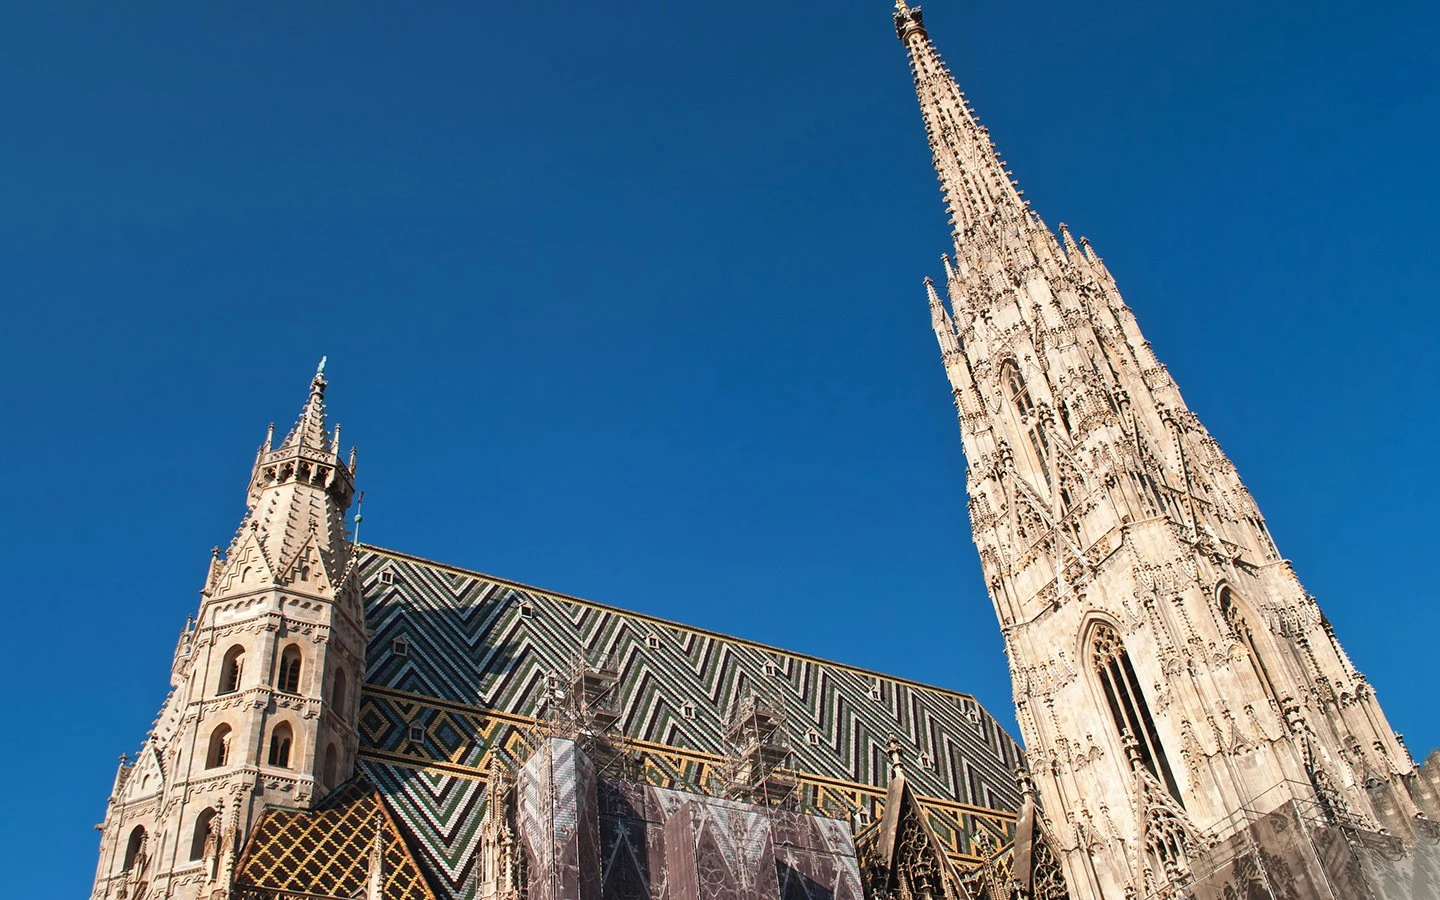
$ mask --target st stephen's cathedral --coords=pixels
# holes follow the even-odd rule
[[[104,815],[92,900],[520,900],[1137,900],[1141,898],[1440,898],[1440,770],[1414,762],[1322,612],[1279,551],[1235,468],[1188,407],[1093,247],[1043,223],[1019,192],[927,34],[921,11],[899,0],[893,23],[907,56],[952,231],[941,284],[923,284],[959,421],[974,542],[1008,655],[1022,749],[971,696],[669,622],[360,542],[346,529],[358,479],[355,456],[327,426],[323,364],[292,429],[260,445],[246,490],[247,512],[232,542],[211,560],[197,612],[178,637],[167,699],[137,754],[122,758]]]

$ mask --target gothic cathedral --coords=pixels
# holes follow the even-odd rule
[[[243,521],[226,551],[213,554],[196,615],[180,633],[168,695],[136,758],[123,757],[106,809],[92,900],[710,900],[1137,900],[1141,898],[1440,898],[1440,765],[1416,766],[1316,603],[1278,552],[1254,501],[1154,355],[1101,259],[1061,224],[1057,238],[1028,206],[929,39],[919,9],[898,0],[893,22],[906,51],[952,228],[953,254],[943,257],[944,291],[925,279],[931,320],[959,416],[974,541],[1007,649],[1023,751],[972,696],[642,615],[367,544],[346,528],[358,469],[326,422],[323,360],[293,429],[275,446],[272,428],[254,458]]]

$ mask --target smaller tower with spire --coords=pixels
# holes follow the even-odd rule
[[[170,694],[136,758],[122,758],[103,823],[100,860],[92,897],[131,900],[144,896],[187,898],[226,896],[234,861],[262,806],[308,807],[352,775],[358,745],[357,716],[366,638],[354,543],[345,531],[345,516],[354,495],[354,451],[347,465],[340,459],[339,428],[326,432],[324,359],[320,360],[297,422],[277,448],[272,424],[255,457],[247,493],[247,511],[225,554],[213,550],[197,616],[183,629],[174,655]]]

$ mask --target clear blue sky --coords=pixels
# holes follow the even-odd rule
[[[332,408],[359,449],[368,541],[598,600],[972,692],[1010,722],[1007,672],[964,516],[961,448],[919,281],[936,270],[948,236],[903,56],[884,0],[695,3],[129,4],[20,0],[0,12],[0,274],[6,607],[3,863],[12,897],[80,897],[94,874],[96,833],[118,754],[136,749],[164,695],[175,636],[197,597],[210,546],[226,543],[240,519],[248,467],[268,421],[291,422],[318,357],[329,354]],[[930,2],[930,29],[1042,216],[1091,236],[1193,407],[1238,465],[1287,553],[1417,755],[1440,743],[1434,700],[1435,587],[1437,268],[1435,5],[1418,3],[1017,3]]]

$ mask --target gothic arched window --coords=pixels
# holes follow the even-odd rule
[[[1001,369],[1001,381],[1007,398],[1022,418],[1029,416],[1034,409],[1034,405],[1029,392],[1019,371],[1018,366],[1014,360],[1006,360]]]
[[[278,690],[285,693],[294,694],[299,692],[301,669],[301,654],[299,648],[292,644],[286,647],[282,653],[276,685]]]
[[[193,861],[204,859],[207,855],[207,844],[213,844],[212,836],[215,829],[213,824],[218,812],[213,808],[207,808],[197,816],[194,827],[189,859]]]
[[[332,690],[332,706],[339,715],[343,716],[345,712],[348,689],[348,679],[344,668],[336,668]]]
[[[1179,801],[1180,795],[1173,773],[1165,756],[1154,721],[1133,667],[1119,634],[1108,624],[1098,623],[1091,632],[1091,662],[1100,680],[1112,718],[1124,741],[1133,741],[1141,763],[1166,786],[1167,790]]]
[[[1051,479],[1049,464],[1050,446],[1048,434],[1044,422],[1037,420],[1031,424],[1028,430],[1029,441],[1048,483]]]
[[[273,729],[271,736],[268,758],[268,765],[285,768],[289,768],[290,764],[293,736],[293,731],[290,725],[282,722]]]
[[[231,693],[238,690],[241,684],[245,651],[244,646],[236,645],[227,650],[223,658],[218,693],[223,694]]]
[[[232,730],[230,725],[222,723],[213,730],[210,737],[206,757],[206,769],[218,768],[226,765],[229,759],[229,746],[231,738]]]
[[[145,861],[145,854],[146,832],[144,827],[137,825],[130,833],[123,859],[122,871],[129,872],[138,865],[143,868]]]
[[[1191,845],[1191,840],[1182,822],[1168,809],[1152,809],[1145,825],[1145,846],[1153,861],[1167,879],[1177,879],[1188,868]]]
[[[1269,700],[1273,702],[1277,711],[1282,709],[1279,695],[1262,655],[1258,651],[1254,638],[1234,593],[1229,586],[1221,586],[1218,596],[1220,610],[1225,621],[1231,632],[1244,646],[1250,658],[1253,667]]]
[[[1050,441],[1045,422],[1035,415],[1035,404],[1014,359],[1008,359],[1001,365],[1000,376],[1003,391],[1019,418],[1038,463],[1048,483],[1051,479],[1049,464],[1050,452]]]

